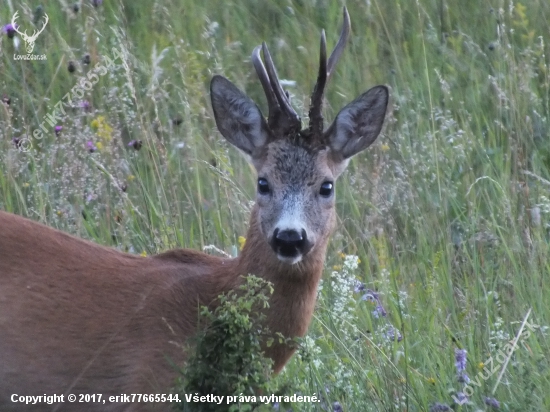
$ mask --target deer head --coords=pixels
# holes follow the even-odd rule
[[[24,33],[18,30],[18,26],[15,22],[18,16],[18,11],[16,11],[12,18],[11,24],[14,29],[17,33],[21,35],[22,39],[25,40],[27,53],[30,54],[32,53],[34,48],[35,42],[39,34],[43,31],[49,20],[48,15],[44,13],[44,23],[41,29],[37,31],[35,30],[33,34],[29,36],[26,31],[26,29]]]
[[[350,158],[372,144],[382,129],[389,99],[389,92],[387,86],[376,86],[361,95],[341,110],[331,125],[325,131],[323,122],[322,109],[324,90],[344,49],[350,33],[350,22],[348,12],[344,7],[344,21],[339,41],[327,61],[326,42],[324,30],[321,35],[319,72],[317,82],[312,93],[309,114],[309,127],[302,129],[301,119],[292,107],[288,95],[281,86],[268,48],[265,43],[253,50],[252,61],[265,93],[269,110],[267,122],[256,104],[228,80],[221,76],[214,76],[211,83],[211,98],[216,123],[221,134],[232,144],[242,151],[254,166],[258,174],[256,204],[254,211],[262,235],[280,262],[295,264],[300,262],[319,246],[323,259],[326,242],[335,222],[334,182],[347,166]]]

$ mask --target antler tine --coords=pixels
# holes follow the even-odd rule
[[[264,65],[261,59],[260,54],[260,50],[262,49],[262,45],[256,47],[253,51],[252,56],[252,62],[256,70],[258,76],[263,88],[267,99],[269,112],[268,117],[268,123],[270,127],[274,126],[272,121],[277,118],[277,114],[279,110],[279,106],[277,102],[276,97],[271,86],[271,82],[270,81]]]
[[[264,41],[262,44],[262,49],[268,75],[271,85],[271,87],[276,97],[282,111],[288,118],[291,124],[288,126],[300,126],[301,122],[299,117],[292,107],[285,93],[280,84],[274,64],[266,44]]]
[[[312,94],[309,114],[310,122],[310,130],[314,136],[323,131],[322,105],[323,101],[324,89],[334,70],[334,68],[340,58],[349,37],[350,29],[351,28],[349,14],[345,6],[343,9],[343,18],[344,20],[340,37],[327,62],[326,53],[326,39],[324,29],[321,34],[320,61],[318,78]]]
[[[337,44],[334,49],[328,61],[327,70],[328,79],[332,73],[335,66],[340,58],[349,37],[351,27],[349,14],[345,6],[343,9],[343,16],[344,20],[342,29],[340,37]]]
[[[325,32],[323,29],[321,33],[320,50],[320,59],[319,70],[316,84],[312,93],[309,114],[311,132],[315,135],[320,132],[322,132],[323,125],[322,108],[322,104],[323,94],[327,79],[327,63],[326,40]]]

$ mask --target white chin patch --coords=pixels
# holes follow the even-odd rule
[[[303,254],[299,254],[296,256],[291,257],[287,256],[284,256],[280,254],[277,254],[278,259],[282,262],[288,264],[292,265],[297,263],[301,261],[303,256],[301,255]]]

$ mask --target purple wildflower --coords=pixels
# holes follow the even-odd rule
[[[17,24],[13,25],[11,23],[4,25],[2,28],[2,32],[7,35],[8,38],[12,38],[15,36],[16,30],[16,29],[18,26]]]
[[[499,409],[500,407],[500,402],[494,398],[488,397],[484,397],[484,403],[489,406],[495,409]]]
[[[456,363],[455,364],[457,371],[459,374],[464,371],[465,371],[466,367],[467,359],[467,351],[463,349],[460,349],[456,348],[455,351],[455,359]]]
[[[343,409],[340,403],[338,402],[334,402],[333,405],[333,412],[343,412]]]
[[[359,293],[365,291],[365,284],[361,282],[356,280],[354,288],[354,293]]]
[[[383,317],[387,316],[387,313],[381,304],[377,304],[374,311],[372,311],[373,316],[376,318]]]
[[[69,72],[70,73],[74,73],[76,70],[76,66],[75,62],[71,60],[71,61],[68,62],[67,69]]]
[[[17,149],[21,148],[23,140],[22,138],[14,137],[12,139],[12,143],[14,144]]]
[[[94,7],[96,7],[100,6],[103,2],[103,0],[92,0],[91,2]]]
[[[457,378],[459,383],[462,383],[467,384],[470,382],[470,378],[468,376],[465,372],[461,372],[463,373],[458,374]]]
[[[56,136],[60,136],[59,135],[61,132],[63,128],[64,127],[60,125],[56,125],[54,129]]]
[[[366,300],[379,302],[380,301],[379,297],[379,293],[376,292],[370,289],[366,289],[366,294],[362,296],[362,300]]]
[[[92,141],[87,141],[86,146],[87,150],[91,153],[97,151],[97,148]]]
[[[78,106],[86,111],[90,111],[91,107],[90,102],[86,100],[83,100],[79,102]]]
[[[142,141],[140,140],[133,140],[128,143],[129,148],[130,147],[133,147],[136,151],[140,150],[142,146]]]
[[[451,409],[449,405],[438,403],[436,403],[432,405],[429,410],[431,412],[444,412],[451,411]]]
[[[365,294],[360,298],[363,300],[372,302],[376,304],[375,310],[372,313],[375,318],[384,317],[388,316],[386,311],[382,305],[378,293],[369,289],[367,289]]]
[[[403,338],[402,335],[399,330],[394,327],[390,325],[389,324],[388,329],[385,333],[386,338],[391,341],[394,341],[401,342]]]
[[[469,400],[468,399],[467,394],[466,396],[463,392],[459,392],[457,393],[455,398],[458,403],[461,404],[462,404]]]
[[[11,103],[11,99],[8,95],[4,94],[2,98],[2,102],[7,105],[9,106]]]

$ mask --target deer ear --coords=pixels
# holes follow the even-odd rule
[[[332,124],[327,130],[324,135],[325,140],[337,158],[343,161],[349,158],[370,146],[376,139],[382,128],[387,110],[389,99],[389,91],[387,86],[376,86],[361,95],[356,99],[341,110]]]
[[[212,78],[210,86],[212,106],[217,127],[221,134],[232,144],[249,156],[253,155],[254,150],[265,145],[268,139],[269,135],[267,124],[258,106],[247,96],[227,79],[222,76],[217,75]]]

